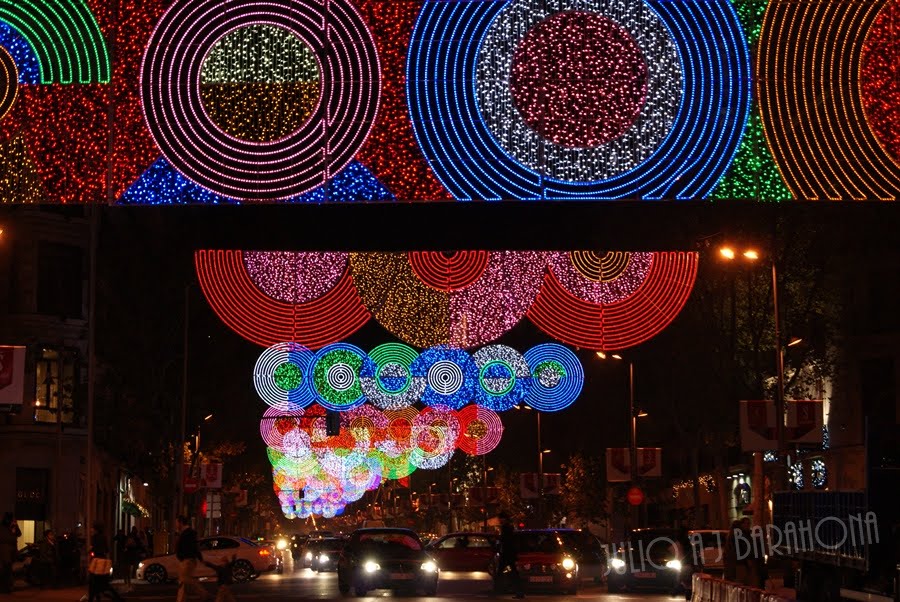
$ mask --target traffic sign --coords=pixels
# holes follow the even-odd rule
[[[644,495],[642,491],[639,487],[631,487],[627,493],[627,500],[629,504],[633,506],[637,506],[642,504],[644,500]]]

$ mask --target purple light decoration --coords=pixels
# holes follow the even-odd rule
[[[551,271],[563,287],[574,295],[586,301],[599,304],[610,304],[628,298],[643,284],[650,269],[653,254],[641,252],[608,254],[603,257],[610,258],[611,271],[605,273],[600,270],[601,261],[595,261],[593,267],[598,270],[594,277],[588,277],[586,268],[577,266],[573,261],[573,253],[549,253],[548,263]]]
[[[348,254],[336,252],[279,252],[245,251],[242,256],[249,277],[262,292],[275,299],[289,303],[302,303],[317,299],[329,291],[337,284],[347,268]]]

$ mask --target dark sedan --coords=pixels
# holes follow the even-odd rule
[[[354,595],[361,596],[374,589],[390,589],[396,592],[411,593],[420,591],[426,595],[435,595],[438,583],[438,568],[436,563],[425,550],[417,534],[411,530],[390,528],[357,529],[352,535],[342,551],[338,564],[338,587],[341,594],[348,595],[352,588]]]
[[[308,549],[312,556],[310,563],[311,570],[318,572],[332,571],[337,569],[337,565],[340,554],[344,546],[344,540],[340,538],[323,538],[309,543]]]
[[[613,553],[609,561],[610,571],[607,578],[609,592],[626,590],[649,589],[675,592],[681,581],[682,563],[683,559],[680,548],[676,542],[678,534],[676,530],[668,529],[634,529],[622,547]]]

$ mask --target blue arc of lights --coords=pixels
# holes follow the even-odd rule
[[[413,130],[424,155],[442,184],[459,200],[544,199],[596,200],[625,198],[656,199],[695,199],[707,197],[726,173],[738,149],[750,108],[751,78],[749,50],[738,17],[729,0],[646,0],[671,33],[682,64],[684,86],[680,107],[670,132],[653,154],[634,169],[600,181],[572,182],[550,179],[526,167],[505,152],[479,115],[475,87],[478,52],[487,31],[508,2],[473,2],[469,0],[426,0],[418,17],[409,46],[407,65],[407,99]]]

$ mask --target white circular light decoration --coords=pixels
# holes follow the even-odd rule
[[[551,3],[544,0],[511,0],[497,16],[488,29],[478,54],[475,88],[479,111],[485,124],[502,148],[513,158],[529,168],[550,178],[574,182],[587,182],[607,179],[635,168],[652,155],[671,130],[681,102],[683,75],[679,57],[671,33],[655,12],[644,1],[626,0],[558,0]],[[568,19],[568,24],[553,23],[576,13],[595,16],[593,27],[599,23],[607,28],[605,36],[612,36],[625,48],[637,46],[631,62],[643,64],[646,70],[646,93],[641,103],[628,102],[629,123],[620,134],[605,132],[583,146],[556,142],[530,125],[514,99],[515,77],[514,62],[517,47],[533,42],[531,33],[544,26],[578,27],[577,19]],[[554,98],[535,99],[534,107],[545,108]],[[545,69],[552,72],[556,58],[551,55],[546,58]],[[610,68],[615,68],[616,60],[610,60]],[[577,107],[578,97],[569,101]],[[559,43],[552,39],[544,42]]]
[[[454,362],[447,360],[440,360],[432,365],[428,370],[427,375],[427,383],[433,390],[442,395],[451,396],[458,391],[462,387],[464,380],[464,376],[460,367]]]

